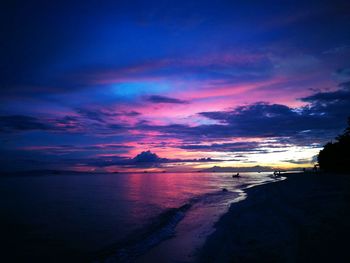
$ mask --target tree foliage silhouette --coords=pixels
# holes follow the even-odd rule
[[[318,156],[318,162],[321,169],[325,171],[348,172],[350,172],[350,116],[348,119],[348,126],[345,130],[344,133],[336,137],[336,141],[327,143],[324,147],[320,152]]]

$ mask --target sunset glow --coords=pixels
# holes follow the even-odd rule
[[[1,72],[1,160],[3,170],[64,169],[80,171],[193,171],[214,166],[233,167],[267,166],[272,168],[293,169],[313,166],[317,153],[326,142],[342,131],[349,113],[350,48],[349,37],[342,24],[349,20],[344,7],[320,3],[306,14],[304,3],[286,3],[267,10],[262,3],[255,3],[254,10],[245,1],[224,1],[220,5],[205,1],[192,2],[187,5],[165,5],[159,0],[154,5],[145,3],[131,4],[108,0],[103,7],[95,9],[87,4],[58,4],[53,15],[49,4],[41,6],[25,4],[26,14],[17,9],[12,27],[21,29],[22,35],[14,30],[9,37],[3,61],[7,68]],[[135,159],[140,153],[149,151],[153,154],[140,161]],[[82,7],[88,15],[76,12]]]

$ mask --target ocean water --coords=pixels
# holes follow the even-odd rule
[[[211,231],[213,224],[228,208],[230,204],[244,198],[243,188],[258,184],[275,181],[268,173],[241,173],[241,178],[232,178],[230,173],[121,173],[119,174],[84,174],[36,175],[9,176],[0,178],[0,227],[3,253],[0,258],[10,257],[13,261],[28,262],[131,262],[138,260],[142,262],[150,261],[161,254],[169,254],[182,260],[194,251]]]

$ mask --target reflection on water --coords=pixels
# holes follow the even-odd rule
[[[199,197],[209,193],[219,193],[223,187],[231,192],[237,190],[243,185],[259,183],[270,179],[267,174],[247,173],[240,178],[233,179],[230,174],[220,173],[135,173],[133,174],[64,175],[54,176],[36,176],[26,175],[15,177],[6,177],[0,178],[0,198],[1,224],[0,228],[8,241],[8,251],[20,250],[29,257],[34,253],[53,253],[65,255],[91,255],[125,239],[136,230],[151,223],[153,219],[169,208],[177,208],[195,199],[197,207],[202,202],[210,202],[214,208],[219,199],[213,195],[207,195],[205,199],[199,199]]]

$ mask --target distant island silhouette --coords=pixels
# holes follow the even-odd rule
[[[270,172],[276,170],[272,167],[268,167],[257,165],[256,166],[248,167],[229,167],[213,166],[213,167],[201,170],[201,172]]]

